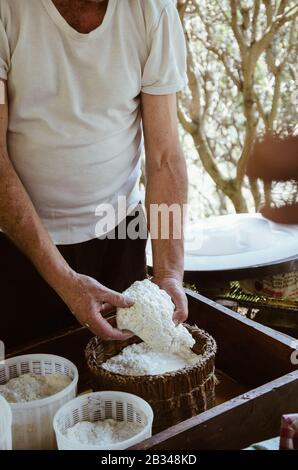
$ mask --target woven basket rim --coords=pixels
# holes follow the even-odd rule
[[[177,378],[183,376],[189,376],[189,373],[198,370],[196,369],[204,370],[204,369],[215,355],[217,350],[217,346],[214,338],[204,330],[199,328],[197,325],[193,325],[183,324],[190,332],[195,334],[206,340],[206,349],[202,354],[199,361],[194,364],[188,366],[174,371],[170,371],[163,374],[131,375],[120,374],[105,369],[100,365],[103,363],[97,365],[97,369],[90,364],[90,357],[92,350],[94,351],[93,343],[100,342],[104,343],[105,342],[95,335],[88,343],[85,350],[85,358],[86,356],[88,366],[92,373],[107,377],[109,376],[116,380],[123,382],[136,382],[141,383],[150,381],[150,382]],[[134,336],[130,339],[135,339],[138,343],[143,342],[139,337]]]

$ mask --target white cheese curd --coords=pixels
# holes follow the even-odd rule
[[[173,320],[173,316],[175,307],[169,295],[148,279],[141,281],[137,281],[123,293],[134,301],[134,306],[127,308],[117,308],[117,325],[119,329],[125,329],[131,331],[139,337],[155,351],[182,354],[194,346],[195,341],[186,328],[181,324],[176,326]]]
[[[123,375],[137,376],[150,375],[156,375],[179,370],[194,364],[198,361],[199,356],[194,353],[190,350],[185,355],[181,356],[177,354],[164,352],[154,351],[145,343],[138,344],[133,344],[123,349],[121,353],[111,358],[101,365],[103,368],[111,372]]]
[[[118,421],[111,419],[106,419],[106,420],[94,422],[84,421],[78,423],[72,427],[67,429],[65,434],[68,439],[79,442],[80,444],[91,445],[107,445],[116,443],[127,440],[140,432],[145,426],[138,423],[122,421]]]
[[[40,375],[29,373],[9,380],[6,384],[0,386],[0,393],[9,403],[15,403],[28,402],[45,398],[53,395],[59,392],[68,386],[71,382],[71,378],[65,375],[57,373],[46,375]]]

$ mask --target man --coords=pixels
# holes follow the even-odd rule
[[[70,312],[94,333],[104,338],[125,339],[128,333],[112,327],[104,318],[104,314],[113,307],[131,306],[132,302],[120,293],[133,282],[145,276],[145,240],[96,239],[97,207],[107,203],[115,207],[118,196],[127,198],[127,207],[139,202],[138,186],[143,127],[146,155],[146,206],[148,211],[152,204],[178,204],[182,206],[186,202],[187,182],[185,163],[178,140],[175,93],[186,85],[184,36],[173,0],[0,0],[0,76],[7,98],[0,108],[0,229],[0,249],[1,255],[0,278],[2,315],[0,337],[9,346],[70,325],[73,321]],[[187,316],[187,301],[182,287],[183,271],[183,239],[175,240],[170,232],[169,239],[153,239],[154,281],[171,295],[176,307],[176,322],[184,321]],[[134,215],[129,214],[122,222],[127,225]]]

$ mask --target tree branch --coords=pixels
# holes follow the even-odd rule
[[[195,72],[193,55],[192,52],[189,39],[187,33],[186,34],[187,58],[187,69],[188,81],[189,81],[188,85],[192,96],[192,103],[190,109],[190,116],[192,121],[197,125],[200,119],[201,113],[201,102],[198,81]]]
[[[263,107],[259,97],[257,93],[255,93],[255,99],[257,108],[260,115],[266,127],[266,125],[268,116],[266,114]]]
[[[251,191],[254,201],[254,203],[256,211],[258,211],[260,207],[261,203],[261,196],[260,189],[258,183],[259,182],[255,179],[249,178],[249,182]]]
[[[260,40],[253,45],[255,60],[257,60],[260,55],[269,45],[277,31],[286,23],[295,19],[298,15],[298,6],[296,5],[289,10],[294,10],[291,15],[286,14],[278,16],[275,21],[273,21],[270,27]]]
[[[231,12],[231,26],[235,37],[237,41],[241,56],[242,56],[243,59],[246,53],[247,47],[244,41],[244,39],[242,35],[238,26],[237,17],[237,4],[236,0],[229,0]]]
[[[251,42],[252,44],[256,41],[257,31],[258,22],[260,10],[260,0],[255,0],[254,3],[254,7],[252,23],[252,27]]]
[[[226,61],[226,57],[225,53],[219,52],[216,47],[213,46],[209,44],[205,44],[205,47],[216,56],[223,65],[225,69],[227,75],[233,82],[236,86],[239,91],[243,90],[242,89],[242,85],[239,79],[234,75],[232,71],[229,67]]]
[[[267,129],[274,132],[274,122],[276,118],[278,111],[279,104],[281,93],[282,75],[292,48],[293,48],[294,35],[296,23],[294,19],[289,32],[288,47],[282,62],[278,67],[275,67],[275,71],[274,75],[275,81],[274,86],[274,90],[271,107],[267,122]]]
[[[179,97],[178,106],[178,118],[181,124],[185,131],[192,135],[195,134],[196,130],[197,130],[197,126],[192,123],[194,122],[189,121],[186,117],[182,108],[181,102],[182,100],[181,96]]]

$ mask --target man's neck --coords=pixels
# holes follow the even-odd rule
[[[87,34],[89,33],[101,25],[105,16],[108,4],[108,0],[97,1],[89,0],[52,0],[54,5],[71,27],[81,33]]]

